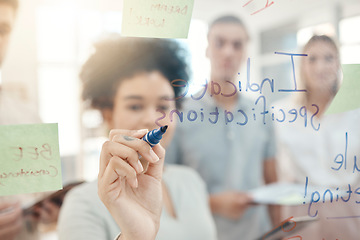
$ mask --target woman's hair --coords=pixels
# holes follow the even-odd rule
[[[313,35],[308,41],[305,45],[303,49],[304,52],[313,44],[316,42],[322,42],[330,44],[334,49],[339,57],[339,49],[335,41],[330,37],[326,35]]]
[[[84,100],[89,100],[92,107],[102,110],[106,108],[113,109],[113,102],[116,92],[118,86],[122,80],[133,77],[137,74],[146,72],[157,71],[161,73],[171,82],[172,80],[181,79],[187,82],[189,78],[188,69],[185,60],[184,50],[174,41],[162,39],[132,38],[123,38],[118,35],[115,35],[95,44],[95,51],[86,62],[83,66],[80,75],[83,85],[83,91],[82,96]],[[177,98],[181,93],[181,88],[172,85]]]
[[[248,41],[249,39],[249,34],[247,29],[244,23],[241,19],[236,16],[232,15],[224,15],[217,18],[210,23],[208,29],[208,38],[210,33],[210,32],[213,27],[218,24],[236,24],[242,27],[244,30],[247,36]]]

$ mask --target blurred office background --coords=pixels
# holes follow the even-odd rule
[[[122,9],[123,0],[22,0],[8,58],[0,75],[0,85],[35,106],[44,122],[59,122],[60,147],[63,169],[64,183],[77,179],[92,180],[96,178],[98,171],[98,154],[106,133],[101,124],[101,115],[96,111],[90,110],[82,103],[80,95],[81,91],[78,75],[81,66],[92,51],[92,44],[106,33],[121,33]],[[255,0],[246,6],[242,6],[249,0],[195,0],[193,15],[188,39],[179,40],[189,51],[189,58],[192,68],[193,92],[209,76],[209,64],[205,56],[207,27],[207,23],[216,17],[225,14],[234,14],[242,18],[247,25],[251,35],[251,43],[248,55],[251,59],[251,81],[258,82],[267,77],[274,79],[276,87],[291,87],[292,81],[291,63],[288,57],[273,54],[277,51],[300,54],[302,45],[314,34],[327,34],[337,39],[340,45],[342,63],[353,63],[360,64],[360,0],[272,0],[274,4],[259,13],[252,15],[255,11],[264,7],[267,0]],[[245,81],[246,69],[239,69],[240,75],[239,80]],[[274,101],[283,96],[267,93],[270,100]]]

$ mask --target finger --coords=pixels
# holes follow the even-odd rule
[[[253,204],[254,202],[254,197],[252,195],[248,195],[247,193],[246,197],[247,195],[247,201],[249,204]]]
[[[249,194],[245,194],[245,195],[244,199],[246,203],[251,204],[253,201],[253,197]]]
[[[148,129],[132,130],[116,129],[112,129],[110,132],[109,136],[109,140],[113,140],[114,136],[117,135],[124,135],[139,138],[143,137],[148,131]]]
[[[58,206],[49,201],[44,201],[44,203],[41,210],[40,221],[42,221],[44,223],[51,223],[56,221],[58,217],[59,213],[59,209],[60,210]]]
[[[16,204],[8,202],[4,202],[6,203],[0,203],[0,213],[5,210],[9,208],[10,207],[12,207],[16,205]]]
[[[153,163],[158,161],[160,159],[157,155],[153,150],[148,143],[143,140],[131,136],[123,135],[115,135],[112,140],[119,143],[129,147],[133,149],[137,152],[145,159],[149,162]]]
[[[148,169],[145,174],[146,174],[155,178],[159,180],[163,179],[162,178],[163,169],[164,165],[165,153],[165,149],[160,145],[162,144],[158,144],[153,147],[153,151],[156,153],[160,160],[154,163],[149,163],[149,165]]]
[[[8,208],[6,208],[11,210],[2,209],[6,212],[4,212],[0,214],[0,227],[1,227],[10,223],[14,223],[16,221],[20,218],[21,218],[22,212],[22,210],[19,204],[17,202],[16,204],[8,205]]]
[[[138,172],[136,173],[141,173],[143,170],[142,164],[140,163],[138,154],[135,150],[128,147],[122,144],[115,142],[107,141],[109,142],[104,143],[100,158],[100,165],[99,176],[101,177],[104,173],[106,167],[112,156],[117,156],[126,161]]]
[[[22,226],[22,219],[20,218],[13,222],[3,227],[0,227],[0,239],[14,239],[18,233],[19,233]]]
[[[50,217],[50,215],[48,211],[42,207],[41,206],[38,210],[37,208],[37,215],[35,219],[34,217],[34,220],[39,221],[43,223],[47,223],[49,221]]]
[[[106,167],[108,164],[112,156],[109,150],[108,150],[110,146],[109,146],[111,143],[111,141],[107,141],[103,143],[102,148],[100,155],[99,172],[99,177],[102,177],[105,171]]]
[[[134,188],[136,188],[138,184],[137,181],[137,176],[135,169],[133,168],[126,162],[122,159],[116,156],[115,156],[111,158],[109,163],[102,178],[101,179],[102,186],[104,190],[110,191],[112,190],[111,185],[117,181],[120,177],[120,180],[125,180]]]
[[[43,206],[44,206],[44,210],[45,209],[50,213],[55,213],[59,211],[60,209],[60,207],[56,204],[49,200],[45,200]]]
[[[252,198],[249,194],[243,193],[238,193],[238,195],[236,199],[237,199],[237,203],[243,205],[250,204],[252,202]]]
[[[118,129],[114,129],[110,131],[109,138],[111,140],[117,135],[126,135],[132,137],[140,138],[144,136],[148,131],[147,129],[135,130],[128,130]],[[102,176],[109,161],[109,160],[112,156],[107,149],[110,141],[108,141],[103,144],[103,145],[100,158],[99,175],[100,176]],[[142,169],[142,164],[141,167]]]

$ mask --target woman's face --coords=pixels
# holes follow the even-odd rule
[[[332,91],[336,88],[339,80],[338,78],[339,62],[336,50],[332,45],[326,42],[322,41],[318,41],[313,43],[309,46],[305,52],[308,56],[304,58],[303,65],[303,72],[306,86],[307,90],[315,92]]]
[[[140,129],[148,129],[149,131],[160,127],[156,124],[156,120],[163,116],[158,110],[165,112],[167,116],[171,110],[175,109],[175,101],[167,100],[168,99],[174,99],[174,91],[170,84],[169,80],[164,77],[161,73],[157,71],[147,72],[138,74],[133,77],[123,80],[119,85],[114,100],[114,105],[110,122],[108,122],[110,128],[135,130]],[[164,147],[166,147],[172,138],[175,128],[175,122],[171,122],[166,118],[158,122],[162,125],[160,126],[169,125],[168,129],[161,142]]]

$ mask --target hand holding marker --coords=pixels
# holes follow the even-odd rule
[[[158,129],[154,129],[154,130],[148,132],[142,139],[146,142],[152,147],[159,143],[162,138],[163,135],[166,131],[168,127],[167,125],[163,126]],[[150,162],[144,161],[142,159],[140,155],[140,161],[143,166],[144,170],[142,173],[145,173],[147,170],[149,163]]]

